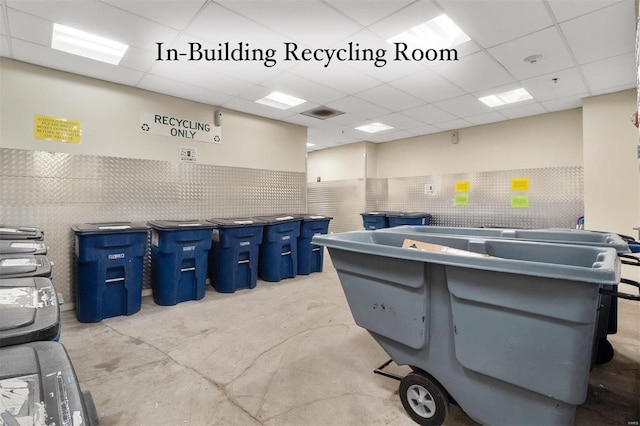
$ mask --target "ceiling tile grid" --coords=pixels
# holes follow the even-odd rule
[[[0,0],[0,55],[20,61],[165,94],[308,127],[308,142],[315,144],[310,150],[362,141],[382,142],[580,107],[585,97],[636,87],[635,31],[637,14],[635,0],[299,0],[85,0]],[[396,56],[395,47],[386,40],[445,13],[472,39],[456,47],[458,58],[452,61]],[[110,65],[51,49],[52,23],[64,24],[130,45],[119,65]],[[479,97],[524,87],[534,99],[492,108],[479,101]],[[274,90],[308,101],[287,111],[254,103]],[[300,114],[320,105],[337,109],[345,114],[323,120]],[[365,133],[354,128],[377,121],[394,128],[375,134]],[[185,56],[170,61],[168,49],[191,54],[191,48],[203,58],[191,61]],[[407,52],[421,54],[426,47],[410,46]],[[224,58],[224,48],[240,56]],[[524,60],[539,54],[537,60]]]

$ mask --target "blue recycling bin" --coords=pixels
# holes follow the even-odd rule
[[[257,281],[259,248],[262,241],[264,221],[253,218],[238,218],[234,219],[211,219],[207,221],[218,226],[213,230],[212,245],[209,254],[209,275],[213,286],[216,291],[223,293],[233,293],[237,290],[255,288]]]
[[[147,245],[148,227],[145,223],[116,222],[114,223],[88,223],[71,226],[75,236],[75,273],[76,315],[79,322],[98,322],[103,319],[123,315],[131,315],[140,311],[143,273],[143,261]]]
[[[322,272],[323,266],[323,261],[324,247],[311,243],[313,235],[327,234],[330,220],[334,218],[331,217],[319,215],[303,215],[302,221],[300,225],[300,234],[297,241],[298,254],[298,274],[303,275],[308,275],[314,272]]]
[[[396,213],[386,213],[388,220],[389,227],[394,227],[404,225],[430,225],[431,220],[432,216],[428,213],[416,212],[400,212]]]
[[[259,266],[259,275],[264,281],[271,282],[278,282],[284,279],[297,276],[298,264],[297,239],[300,234],[300,224],[302,220],[302,216],[284,215],[274,215],[272,216],[260,216],[257,218],[266,222],[264,228],[262,245],[260,249]]]
[[[212,232],[216,225],[209,222],[194,220],[184,221],[154,221],[147,223],[151,228],[151,281],[154,300],[156,304],[164,306],[172,306],[182,302],[202,299],[205,295],[208,264],[208,253],[211,247]]]
[[[363,226],[365,230],[373,230],[385,228],[389,228],[389,222],[387,214],[392,214],[396,212],[374,211],[370,212],[361,213],[362,218],[363,222]]]

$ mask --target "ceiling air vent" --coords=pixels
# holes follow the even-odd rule
[[[339,111],[323,106],[302,112],[301,114],[307,116],[319,119],[324,120],[337,116],[344,114],[344,112]]]

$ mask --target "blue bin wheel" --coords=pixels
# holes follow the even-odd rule
[[[441,386],[431,378],[426,377],[426,375],[415,373],[410,373],[401,380],[399,388],[399,393],[402,404],[405,410],[414,421],[419,424],[425,426],[438,426],[443,424],[448,414],[449,408],[448,396]]]

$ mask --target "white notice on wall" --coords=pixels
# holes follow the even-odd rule
[[[424,194],[434,193],[435,191],[435,185],[433,184],[429,184],[429,183],[424,185]]]
[[[195,148],[191,148],[181,147],[180,150],[180,159],[181,161],[192,162],[197,162],[197,149]]]
[[[222,131],[222,127],[214,125],[213,118],[213,114],[210,120],[203,121],[185,118],[174,117],[169,115],[164,115],[141,111],[139,119],[139,132],[142,133],[160,135],[175,138],[192,140],[213,143],[221,143]]]

